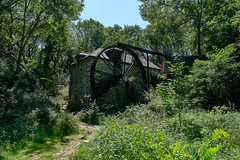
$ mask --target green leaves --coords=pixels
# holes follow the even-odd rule
[[[231,136],[224,131],[225,130],[219,129],[215,129],[213,132],[212,136],[212,140],[215,141],[217,139],[219,139],[223,137],[227,137]]]
[[[204,136],[203,140],[199,141],[197,145],[191,143],[183,145],[178,142],[171,144],[167,147],[164,140],[164,130],[156,129],[158,130],[152,130],[146,127],[139,126],[135,125],[121,125],[117,123],[110,123],[100,130],[91,145],[93,153],[96,159],[105,159],[103,160],[112,159],[139,159],[144,160],[153,159],[151,160],[160,159],[164,159],[181,160],[185,159],[194,160],[198,159],[201,160],[208,160],[212,159],[217,152],[221,149],[221,143],[217,142],[218,139],[230,136],[226,132],[220,129],[213,130],[212,137],[208,135]]]
[[[240,30],[239,25],[239,13],[240,9],[239,0],[232,0],[234,1],[230,1],[224,2],[223,4],[219,4],[215,5],[218,6],[219,10],[218,14],[213,16],[206,24],[207,29],[206,32],[206,38],[204,41],[204,47],[206,51],[209,51],[214,53],[215,48],[224,48],[230,44],[234,43],[238,43],[239,34]]]
[[[1,51],[11,58],[17,62],[12,64],[16,66],[16,72],[20,72],[20,68],[24,68],[24,65],[28,63],[26,57],[31,58],[29,59],[35,58],[41,62],[42,55],[38,57],[39,50],[43,50],[46,42],[47,37],[56,37],[60,39],[57,43],[60,44],[63,36],[64,38],[70,21],[79,19],[79,15],[83,8],[83,0],[79,1],[73,0],[61,0],[57,1],[43,0],[19,0],[14,2],[8,3],[4,1],[0,4],[6,4],[6,9],[0,12],[1,19],[0,24],[2,26],[0,32],[0,40],[5,42],[5,46],[0,46]],[[51,48],[56,47],[52,45]],[[23,59],[24,60],[24,64],[22,64]],[[58,37],[58,35],[62,35]]]
[[[177,56],[174,58],[175,64],[169,63],[171,62],[166,62],[168,67],[169,75],[170,78],[168,80],[166,76],[161,76],[162,82],[156,86],[157,91],[156,89],[157,94],[159,94],[161,98],[160,100],[162,105],[163,106],[159,106],[159,108],[166,108],[166,110],[172,114],[175,112],[179,112],[180,113],[183,106],[183,103],[185,95],[187,90],[186,85],[185,83],[186,79],[183,75],[184,66],[184,62],[179,62],[178,56]]]
[[[102,45],[105,40],[104,27],[101,23],[92,19],[89,20],[79,21],[78,21],[77,25],[74,27],[78,41],[78,45],[82,47],[78,49],[81,51],[87,52],[91,52],[96,49],[97,49]]]
[[[216,50],[216,52],[209,56],[210,60],[201,61],[203,60],[196,60],[193,66],[192,75],[189,79],[191,85],[190,98],[194,103],[193,104],[201,107],[210,109],[215,106],[220,105],[224,105],[228,106],[230,103],[235,103],[237,107],[239,103],[239,83],[240,78],[239,69],[238,55],[236,53],[236,45],[232,44],[223,49]]]
[[[207,135],[205,135],[205,136],[201,142],[198,146],[192,145],[194,144],[189,145],[189,147],[192,153],[192,158],[194,159],[205,160],[209,160],[213,158],[214,158],[214,156],[221,148],[221,143],[216,143],[217,140],[221,138],[227,137],[231,136],[224,131],[225,130],[219,129],[215,129],[213,132],[211,137],[210,137]],[[204,133],[203,131],[202,133]]]
[[[134,125],[125,125],[121,126],[120,124],[116,123],[111,123],[104,127],[106,128],[100,130],[93,142],[92,149],[95,155],[102,155],[100,156],[96,156],[97,159],[154,159],[164,157],[165,149],[163,141],[164,134],[164,130],[158,130],[154,132],[150,129],[146,127]]]
[[[238,37],[240,28],[239,27],[239,0],[230,1],[218,0],[200,0],[196,1],[188,0],[170,0],[166,1],[162,0],[151,0],[143,1],[139,0],[143,3],[140,7],[140,13],[143,19],[150,22],[150,24],[146,29],[147,34],[146,35],[147,40],[149,40],[149,45],[156,50],[160,50],[165,53],[169,52],[163,48],[167,46],[174,51],[176,51],[182,54],[201,55],[205,55],[204,51],[212,51],[214,46],[217,46],[223,48],[232,43],[237,42]],[[149,32],[148,28],[152,28]]]

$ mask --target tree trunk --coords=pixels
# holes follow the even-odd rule
[[[21,58],[23,54],[24,50],[24,47],[21,47],[19,52],[17,62],[16,73],[19,73],[21,64]]]
[[[201,26],[199,25],[197,25],[197,55],[200,56],[201,54]]]
[[[21,41],[20,48],[18,56],[16,71],[16,73],[19,73],[20,69],[21,59],[22,56],[24,51],[24,46],[25,48],[24,43],[25,38],[26,24],[26,17],[27,7],[28,9],[27,1],[25,0],[24,5],[23,20],[22,36]]]

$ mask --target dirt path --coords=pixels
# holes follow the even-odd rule
[[[63,143],[63,148],[58,152],[53,154],[54,157],[62,157],[59,159],[65,160],[69,159],[68,156],[76,151],[77,151],[81,144],[81,142],[88,142],[92,139],[93,139],[96,133],[96,131],[100,129],[100,126],[98,125],[88,125],[84,123],[82,123],[78,126],[81,128],[86,131],[87,131],[87,136],[80,135],[72,136],[71,139],[66,139],[66,142]]]
[[[87,131],[89,134],[86,138],[86,139],[82,141],[87,142],[92,139],[93,139],[96,133],[96,131],[100,129],[100,125],[88,125],[84,123],[81,123],[80,125],[80,129],[81,127],[82,129]]]

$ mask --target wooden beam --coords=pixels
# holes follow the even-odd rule
[[[141,52],[148,53],[154,55],[158,55],[163,57],[167,57],[167,55],[164,55],[164,54],[152,51],[137,47],[131,45],[125,44],[118,42],[117,45],[122,45],[128,47],[132,49],[137,50]]]

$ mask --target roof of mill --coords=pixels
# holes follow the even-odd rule
[[[80,53],[79,55],[85,56],[84,58],[79,61],[81,61],[87,59],[89,57],[95,57],[104,49],[102,48],[98,48],[98,49],[94,51],[91,53]],[[131,64],[133,59],[133,56],[129,54],[126,54],[126,58],[125,62],[129,64]],[[160,67],[159,67],[150,61],[149,60],[149,68],[155,69],[157,70],[161,70]],[[139,58],[142,63],[144,67],[147,67],[148,66],[147,63],[147,59],[143,57],[139,57]],[[101,57],[101,58],[111,60],[111,58],[104,52]],[[73,65],[77,63],[76,61],[74,64],[71,65]]]

